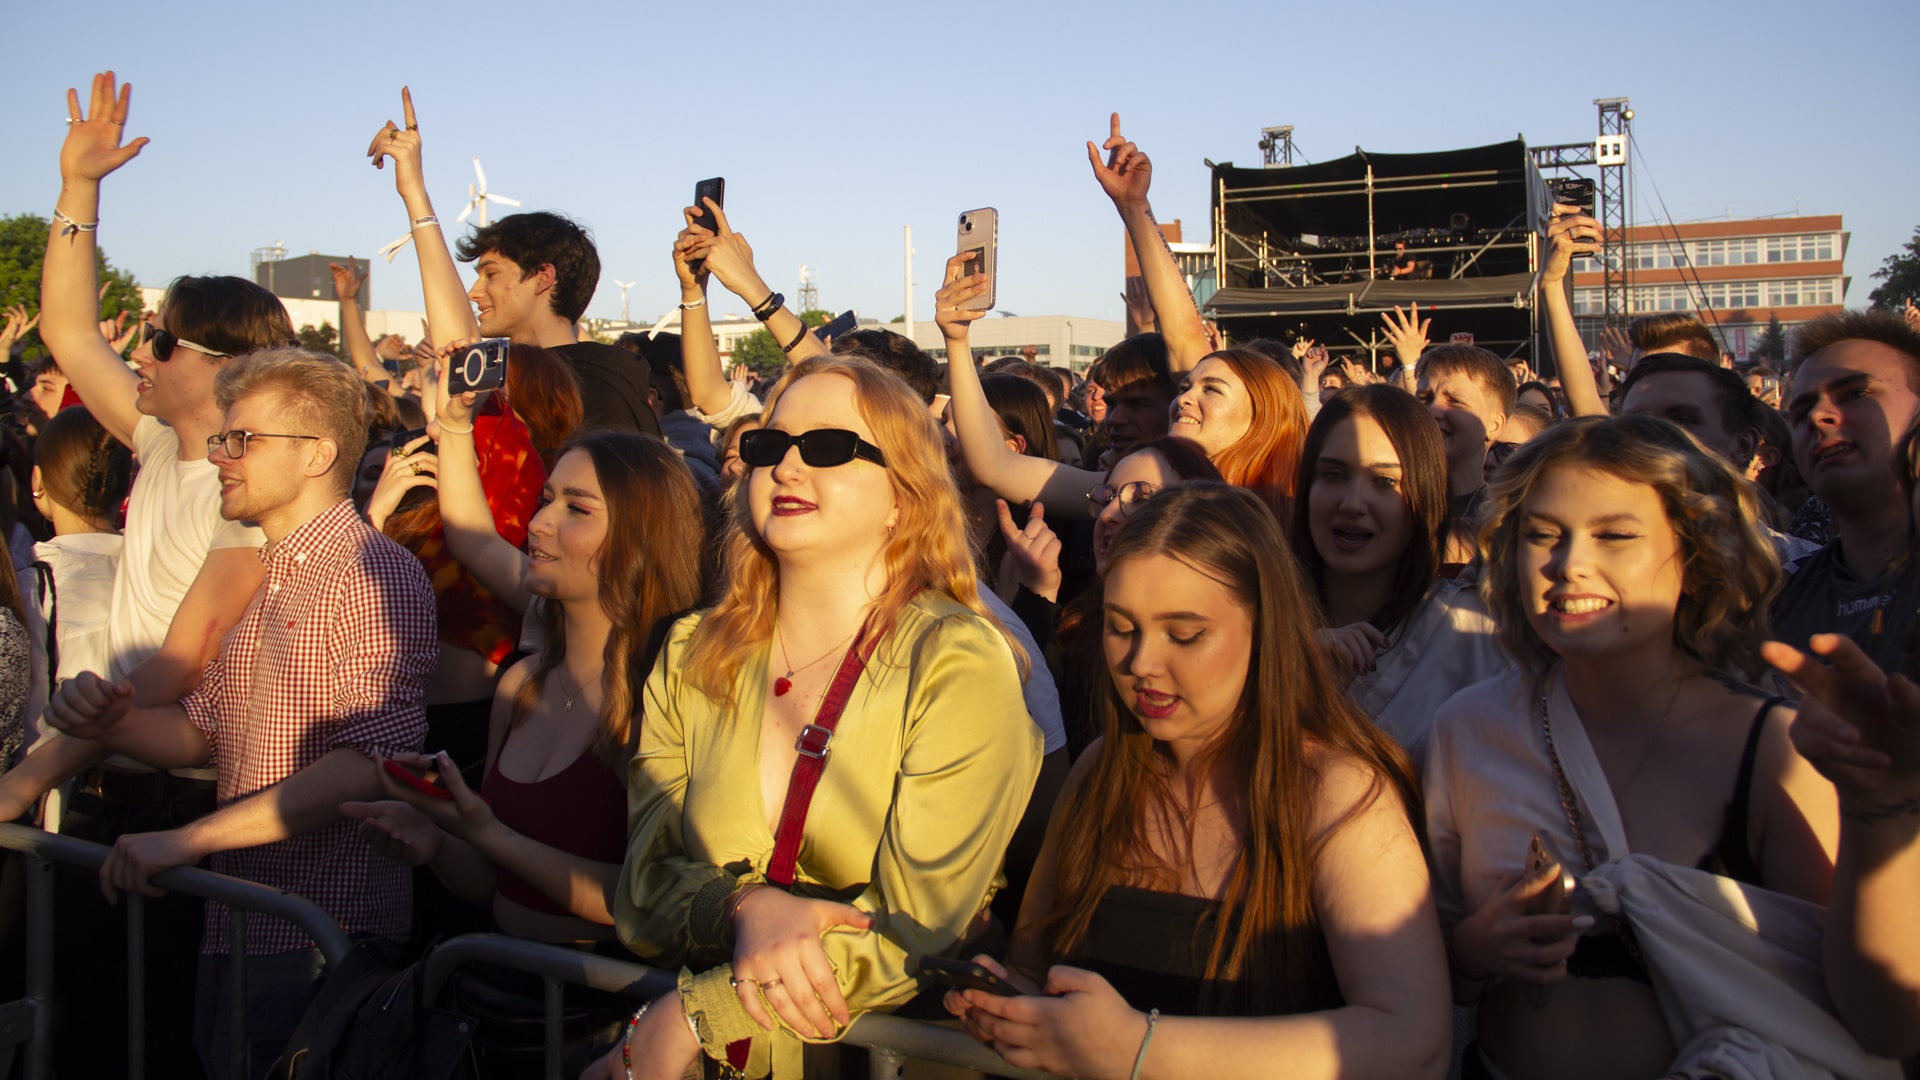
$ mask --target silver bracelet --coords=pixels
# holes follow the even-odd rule
[[[53,211],[53,216],[63,226],[58,234],[62,237],[68,237],[77,232],[92,232],[97,230],[99,222],[83,223],[76,221],[63,213],[56,207]]]
[[[471,435],[474,430],[473,420],[470,418],[469,425],[463,429],[449,427],[444,419],[435,418],[441,432],[462,435]]]
[[[439,219],[433,215],[426,215],[412,220],[411,228],[415,229],[427,225],[440,225]]]

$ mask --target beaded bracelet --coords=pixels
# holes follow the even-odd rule
[[[642,1004],[629,1021],[621,1046],[622,1062],[626,1080],[633,1080],[633,1075],[631,1061],[631,1042],[635,1029],[653,1002],[649,1001]]]

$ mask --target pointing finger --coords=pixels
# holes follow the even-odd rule
[[[403,115],[408,130],[413,130],[417,128],[417,121],[414,106],[412,102],[409,87],[403,86],[402,91]]]

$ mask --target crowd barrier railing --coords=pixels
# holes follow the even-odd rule
[[[10,1056],[13,1047],[25,1042],[27,1080],[48,1080],[52,1075],[52,1002],[55,955],[55,902],[52,876],[55,862],[97,871],[112,850],[105,846],[16,824],[0,824],[0,847],[26,856],[26,963],[25,998],[0,1005],[0,1052]],[[247,912],[256,912],[288,921],[312,938],[330,968],[345,958],[352,946],[348,937],[322,909],[305,898],[254,883],[190,867],[178,867],[153,876],[152,883],[164,889],[226,904],[231,911],[229,951],[233,1003],[229,1059],[233,1076],[243,1074],[247,1049],[245,1026],[245,960]],[[144,1080],[146,1055],[145,946],[144,897],[128,892],[121,901],[127,917],[127,1002],[128,1078]]]
[[[562,983],[568,983],[649,1000],[676,988],[677,973],[636,963],[496,934],[471,934],[443,941],[428,954],[423,988],[428,1000],[434,1000],[455,969],[478,961],[540,976],[544,982],[545,1074],[549,1080],[561,1080],[561,1037]],[[960,1030],[872,1012],[857,1019],[840,1042],[868,1049],[872,1080],[898,1080],[908,1059],[913,1059],[1020,1080],[1046,1080],[1051,1074],[1015,1068]]]
[[[52,1075],[52,1001],[55,952],[53,873],[55,863],[97,871],[112,850],[105,846],[16,824],[0,824],[0,847],[26,856],[26,963],[25,998],[0,1004],[0,1054],[25,1042],[27,1080],[48,1080]],[[428,953],[423,984],[428,1000],[436,1000],[453,972],[468,964],[483,962],[536,975],[544,981],[545,1076],[561,1080],[562,984],[573,984],[641,999],[653,999],[676,988],[677,973],[641,964],[495,934],[473,934],[446,940]],[[233,1009],[229,1052],[233,1074],[243,1073],[247,1047],[244,1004],[247,912],[285,919],[311,937],[331,970],[351,952],[351,940],[325,912],[304,897],[192,867],[178,867],[153,876],[160,888],[226,904],[231,911],[229,952]],[[861,1017],[840,1041],[869,1050],[873,1080],[897,1080],[909,1058],[1019,1080],[1042,1080],[1050,1074],[1014,1068],[961,1031],[878,1013]],[[145,1080],[145,898],[130,892],[121,900],[127,917],[127,1074],[130,1080]]]

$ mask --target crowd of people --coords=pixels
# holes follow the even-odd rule
[[[107,1075],[128,1049],[99,1017],[127,950],[112,901],[148,896],[149,1072],[258,1078],[286,1052],[326,973],[313,939],[274,917],[247,917],[243,983],[234,983],[228,909],[165,893],[155,875],[194,864],[309,898],[354,939],[405,964],[446,934],[481,929],[678,970],[677,989],[651,1001],[568,991],[569,1068],[591,1078],[830,1075],[821,1050],[869,1011],[953,1019],[1012,1065],[1066,1076],[1895,1077],[1920,1048],[1920,576],[1920,329],[1894,312],[1846,312],[1800,326],[1784,369],[1737,374],[1697,320],[1651,316],[1588,357],[1563,286],[1572,259],[1599,250],[1599,222],[1560,205],[1542,241],[1541,292],[1557,373],[1462,343],[1430,344],[1431,312],[1387,313],[1395,355],[1383,373],[1306,341],[1222,341],[1196,308],[1150,209],[1151,162],[1119,127],[1086,152],[1139,260],[1153,328],[1114,345],[1083,375],[970,348],[988,282],[956,255],[935,298],[946,362],[882,328],[821,338],[763,280],[724,206],[686,207],[672,252],[682,331],[595,343],[578,332],[600,268],[588,233],[556,213],[515,213],[449,243],[428,195],[412,98],[367,149],[405,204],[428,313],[425,340],[369,339],[354,266],[335,267],[347,358],[302,351],[280,300],[243,278],[179,277],[139,327],[99,319],[101,189],[147,142],[126,136],[131,91],[105,72],[70,107],[38,308],[7,313],[6,345],[35,325],[47,351],[17,401],[1,510],[14,555],[0,591],[0,815],[112,846],[96,884],[63,892],[56,1034],[61,1075]],[[481,1018],[469,1058],[480,1076],[538,1074],[540,980],[485,966],[461,974],[453,1006]],[[788,355],[778,375],[728,377],[707,314],[712,282],[747,303]],[[469,390],[467,352],[506,338],[503,381]],[[224,1051],[244,1017],[245,1071]]]

